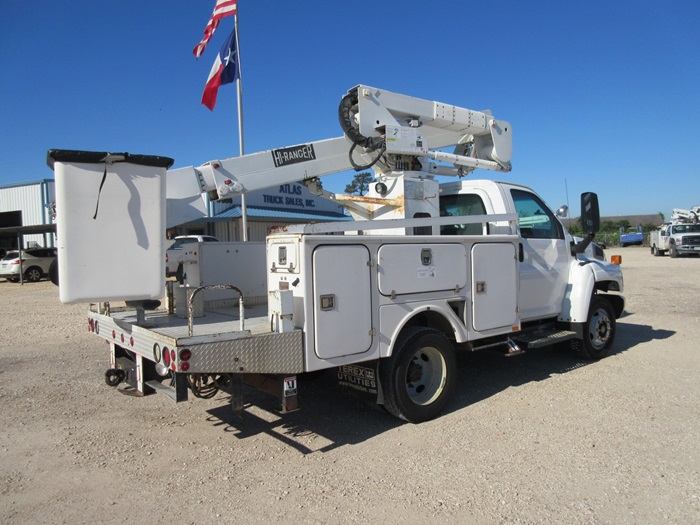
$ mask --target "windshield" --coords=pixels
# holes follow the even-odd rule
[[[201,242],[219,242],[217,238],[209,236],[202,236],[201,239],[197,237],[189,237],[177,238],[173,244],[169,249],[180,249],[183,245],[192,243]]]
[[[672,233],[700,233],[700,224],[693,224],[689,225],[678,225],[672,226]]]
[[[176,249],[180,248],[185,244],[194,243],[199,241],[195,238],[183,238],[181,239],[177,239],[174,243],[170,248],[171,249]]]

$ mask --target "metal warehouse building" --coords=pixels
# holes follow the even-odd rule
[[[349,220],[341,205],[310,193],[304,184],[285,184],[264,190],[246,194],[246,204],[248,239],[252,241],[264,241],[269,228],[291,224]],[[45,179],[36,181],[4,185],[0,185],[0,232],[5,228],[50,225],[54,222],[55,208],[55,198],[54,179]],[[243,239],[241,197],[211,202],[203,195],[207,216],[167,230],[168,237],[189,234],[200,234],[213,235],[223,241],[239,241]],[[24,248],[31,246],[53,247],[55,243],[54,233],[24,234]],[[18,248],[18,237],[16,232],[10,233],[0,233],[0,252]]]
[[[48,225],[54,223],[52,218],[55,200],[54,181],[49,179],[5,185],[0,185],[0,229],[25,226],[35,226]],[[46,233],[24,235],[25,246],[36,245],[47,247],[54,247],[54,234],[46,232]],[[16,234],[5,233],[0,235],[0,249],[6,250],[18,248],[18,238]]]

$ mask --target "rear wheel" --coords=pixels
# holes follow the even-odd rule
[[[31,267],[27,269],[24,275],[24,279],[29,282],[38,282],[41,278],[43,274],[42,270],[38,267]]]
[[[393,415],[410,422],[417,423],[437,417],[445,407],[454,388],[456,364],[454,350],[449,340],[438,331],[426,328],[411,328],[401,336],[391,356],[380,363],[380,376],[384,397],[384,406]]]

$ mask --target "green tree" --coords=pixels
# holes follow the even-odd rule
[[[582,235],[583,229],[582,223],[580,218],[573,222],[571,219],[566,219],[566,224],[567,228],[572,235]]]
[[[606,232],[614,232],[618,230],[619,229],[615,224],[613,221],[604,221],[601,226],[601,231]]]
[[[627,229],[631,227],[629,220],[625,219],[624,219],[617,222],[617,227],[620,228],[621,228],[626,231]]]
[[[345,191],[347,194],[363,196],[368,190],[370,182],[373,182],[374,178],[371,172],[361,172],[356,174],[353,178],[352,182],[346,186]]]

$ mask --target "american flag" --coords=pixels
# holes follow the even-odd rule
[[[204,36],[200,43],[193,49],[193,53],[197,59],[201,56],[205,49],[207,44],[213,35],[217,28],[221,19],[227,16],[234,15],[237,13],[237,0],[217,0],[211,18],[207,24],[204,31]]]

